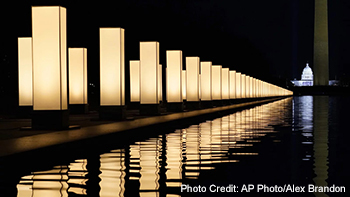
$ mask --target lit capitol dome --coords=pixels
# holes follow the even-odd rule
[[[297,79],[290,81],[296,86],[313,86],[313,73],[311,68],[310,68],[308,63],[306,63],[306,67],[304,68],[301,76],[301,80],[295,80]]]
[[[313,82],[313,73],[311,68],[310,68],[308,63],[306,63],[306,67],[304,68],[301,76],[301,80],[312,80]]]

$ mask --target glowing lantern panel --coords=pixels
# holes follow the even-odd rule
[[[159,92],[158,88],[159,84],[158,85],[159,75],[159,42],[140,42],[140,104],[159,104]]]
[[[222,81],[221,79],[222,71],[222,66],[218,65],[213,65],[212,68],[212,99],[215,100],[220,100],[222,99],[222,95],[221,91],[222,91],[221,85]]]
[[[186,89],[187,101],[199,101],[199,57],[186,57],[186,77],[187,81],[186,85],[187,85]]]
[[[87,104],[87,49],[85,48],[69,48],[68,53],[69,51],[69,104]]]
[[[182,73],[182,94],[183,100],[186,100],[186,70],[183,70]]]
[[[222,99],[228,100],[229,98],[229,68],[222,68]]]
[[[212,99],[211,86],[212,86],[211,82],[212,68],[212,62],[201,62],[201,80],[200,84],[201,96],[201,100],[204,101],[211,101]]]
[[[130,61],[130,65],[129,63],[130,69],[130,96],[131,102],[140,102],[140,65],[140,61],[134,60],[136,61]]]
[[[167,102],[183,102],[182,93],[182,71],[183,67],[182,62],[182,51],[178,50],[167,50],[166,53],[167,68],[166,71],[166,84]]]
[[[229,91],[230,95],[230,99],[235,99],[236,97],[236,71],[229,71],[230,76],[229,77],[229,83],[230,87],[229,85],[230,89]]]
[[[33,92],[32,83],[32,69],[33,71],[32,62],[32,38],[30,37],[21,37],[23,38],[18,38],[18,74],[19,96],[19,106],[31,106],[33,105],[32,98],[32,90]]]
[[[125,75],[124,70],[125,64],[124,60],[125,56],[124,47],[124,29],[120,28],[100,28],[100,102],[101,106],[120,106],[125,105],[125,93],[124,88],[125,84]]]
[[[32,8],[32,25],[33,47],[33,110],[67,110],[67,62],[66,29],[66,9],[59,6],[52,6],[46,7],[36,6]]]

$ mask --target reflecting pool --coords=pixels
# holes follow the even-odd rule
[[[350,156],[348,142],[350,130],[347,123],[350,106],[349,97],[308,96],[300,96],[281,100],[236,112],[230,115],[192,125],[188,127],[150,137],[146,140],[116,146],[116,148],[101,154],[93,154],[82,157],[77,156],[68,163],[58,163],[46,169],[30,171],[20,176],[15,185],[18,197],[93,196],[110,197],[131,196],[275,196],[346,196],[346,193],[324,192],[285,193],[257,192],[258,185],[264,185],[270,190],[275,186],[295,185],[308,189],[308,185],[323,186],[343,186],[348,189],[346,184],[350,176],[347,160]],[[223,186],[228,189],[223,193],[216,186]],[[250,186],[256,187],[249,192],[242,188]],[[233,191],[232,186],[237,186],[237,192]],[[216,189],[215,193],[210,191]]]

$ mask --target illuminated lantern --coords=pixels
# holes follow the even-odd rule
[[[153,115],[160,114],[159,83],[159,70],[160,66],[159,61],[159,42],[140,42],[140,115]]]
[[[241,89],[241,74],[240,72],[236,72],[236,99],[238,99],[242,98]]]
[[[230,91],[229,89],[230,97],[229,95],[230,100],[233,99],[237,98],[236,97],[236,71],[229,71],[230,76],[229,77]]]
[[[140,61],[136,60],[132,60],[129,64],[130,76],[130,101],[133,102],[140,102]]]
[[[222,91],[221,85],[222,81],[221,79],[222,71],[222,66],[220,65],[213,65],[212,68],[212,100],[215,101],[215,105],[222,105],[222,95],[221,91]]]
[[[182,74],[183,65],[182,52],[181,50],[167,50],[166,53],[166,90],[167,106],[167,110],[170,111],[182,111],[183,109],[183,105]]]
[[[159,64],[158,80],[158,93],[159,101],[162,102],[162,96],[163,98],[162,93],[162,86],[163,88],[162,83],[162,64]]]
[[[182,94],[183,100],[186,100],[186,70],[183,70],[182,73]]]
[[[212,98],[212,94],[211,90],[212,82],[211,78],[212,66],[212,62],[208,61],[203,61],[205,62],[201,62],[201,72],[200,77],[201,75],[200,82],[201,99],[201,103],[203,106],[210,107],[213,105],[211,104]]]
[[[99,115],[100,119],[113,120],[120,120],[126,118],[125,93],[125,58],[124,35],[124,29],[120,28],[100,28],[100,108]]]
[[[33,66],[33,104],[32,127],[35,129],[61,129],[68,128],[69,116],[67,97],[67,58],[66,25],[66,10],[64,7],[56,6],[34,6],[32,9],[32,32]]]
[[[18,38],[18,75],[19,97],[19,106],[28,106],[32,109],[33,104],[32,97],[32,90],[33,92],[32,83],[32,74],[33,70],[32,63],[32,38],[30,37],[20,37],[22,38]]]
[[[199,57],[186,57],[186,92],[187,102],[186,104],[188,109],[196,109],[200,108],[199,89],[199,67],[200,61]]]
[[[246,94],[246,75],[245,74],[241,74],[241,98],[245,99],[246,97],[247,99]]]
[[[68,50],[69,58],[68,62],[69,74],[69,107],[71,113],[85,113],[88,111],[87,90],[87,48],[69,48]]]
[[[199,81],[199,99],[201,99],[201,74],[199,74],[199,79],[198,77]]]
[[[222,100],[223,100],[227,103],[229,100],[229,95],[230,97],[229,92],[229,68],[222,68],[222,79],[221,77],[222,81]]]
[[[250,76],[246,75],[245,78],[246,84],[245,82],[246,92],[245,91],[246,98],[250,98]]]

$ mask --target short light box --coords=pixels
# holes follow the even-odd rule
[[[132,60],[129,62],[130,72],[130,101],[133,102],[140,102],[140,61],[136,60]]]
[[[32,77],[33,72],[32,59],[32,38],[30,37],[21,37],[19,38],[18,39],[18,74],[19,106],[32,106],[33,104],[32,98],[33,94],[32,93],[33,89],[32,82],[33,78]]]
[[[68,50],[69,64],[68,62],[69,68],[69,104],[86,104],[88,103],[87,92],[87,49],[85,48],[69,48]]]

